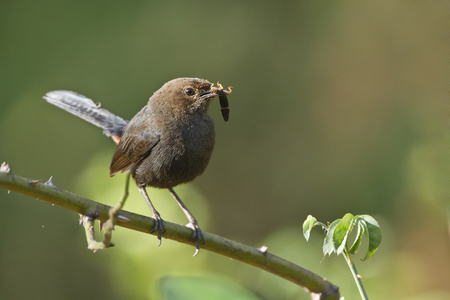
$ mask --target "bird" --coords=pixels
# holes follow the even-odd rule
[[[48,92],[43,98],[48,102],[103,129],[104,133],[111,138],[117,145],[109,167],[111,177],[118,173],[129,172],[135,181],[138,188],[151,209],[155,224],[152,232],[158,231],[159,244],[166,227],[159,213],[155,208],[145,188],[150,187],[168,189],[186,216],[189,222],[186,226],[193,230],[192,239],[196,241],[196,254],[205,239],[196,219],[175,192],[174,187],[192,181],[204,172],[210,160],[215,145],[215,132],[213,120],[207,113],[212,99],[219,95],[224,120],[228,122],[228,102],[226,97],[231,91],[231,86],[227,92],[218,82],[218,87],[204,79],[183,77],[171,80],[166,83],[150,97],[146,105],[129,121],[122,118],[112,113],[90,99],[73,91],[59,90]]]

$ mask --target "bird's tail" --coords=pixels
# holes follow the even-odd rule
[[[129,121],[125,120],[96,104],[90,99],[80,94],[71,91],[61,90],[56,90],[47,93],[43,98],[48,102],[64,110],[85,120],[90,123],[103,129],[105,134],[112,137],[113,140],[117,143],[119,142]]]

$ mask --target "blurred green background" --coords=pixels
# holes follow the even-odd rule
[[[374,299],[450,299],[450,248],[448,226],[449,159],[446,138],[448,111],[448,1],[325,2],[321,1],[195,1],[1,1],[0,6],[0,161],[8,161],[17,175],[46,181],[53,174],[56,186],[108,204],[115,204],[121,195],[125,176],[109,177],[108,165],[115,145],[95,127],[46,103],[41,96],[53,89],[69,89],[83,94],[129,120],[164,82],[177,77],[199,77],[234,87],[230,100],[231,116],[227,125],[222,120],[218,103],[211,104],[210,113],[216,124],[216,148],[206,173],[193,183],[176,188],[199,222],[202,229],[257,247],[265,245],[273,252],[317,273],[339,286],[346,300],[360,297],[342,257],[321,257],[321,230],[315,231],[307,244],[301,234],[301,224],[310,213],[322,221],[331,221],[347,213],[372,215],[379,221],[385,235],[380,249],[369,261],[356,263],[370,297]],[[160,299],[167,296],[168,285],[185,286],[184,274],[204,287],[203,279],[227,282],[248,290],[260,299],[310,299],[302,288],[254,268],[205,251],[192,259],[193,248],[166,239],[158,249],[156,237],[117,228],[114,236],[115,248],[93,254],[86,249],[85,236],[76,214],[24,196],[0,190],[0,299]],[[166,190],[148,190],[163,219],[184,224],[186,220]],[[150,210],[135,189],[125,209],[149,215]],[[204,299],[215,298],[203,290]]]

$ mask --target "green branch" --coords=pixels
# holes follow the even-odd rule
[[[338,287],[321,277],[293,263],[272,254],[263,248],[257,249],[225,238],[211,233],[204,232],[205,244],[201,246],[203,250],[207,250],[251,265],[274,274],[309,290],[313,299],[339,299],[339,292]],[[44,183],[14,175],[10,172],[9,165],[4,163],[0,170],[0,188],[19,193],[69,209],[84,216],[94,217],[103,223],[108,220],[111,207],[55,187],[51,181]],[[149,234],[158,235],[150,232],[154,227],[154,219],[122,210],[116,226],[119,226]],[[195,246],[196,242],[190,239],[193,231],[185,226],[165,221],[166,230],[162,237]]]
[[[347,250],[343,250],[343,255],[349,267],[356,284],[359,292],[363,300],[367,300],[369,299],[362,283],[360,276],[357,271],[356,268],[355,264],[353,263],[351,258],[350,255]]]

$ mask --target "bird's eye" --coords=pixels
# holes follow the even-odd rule
[[[191,96],[195,94],[195,90],[194,89],[189,87],[190,88],[186,88],[184,92],[185,92],[186,95]]]

